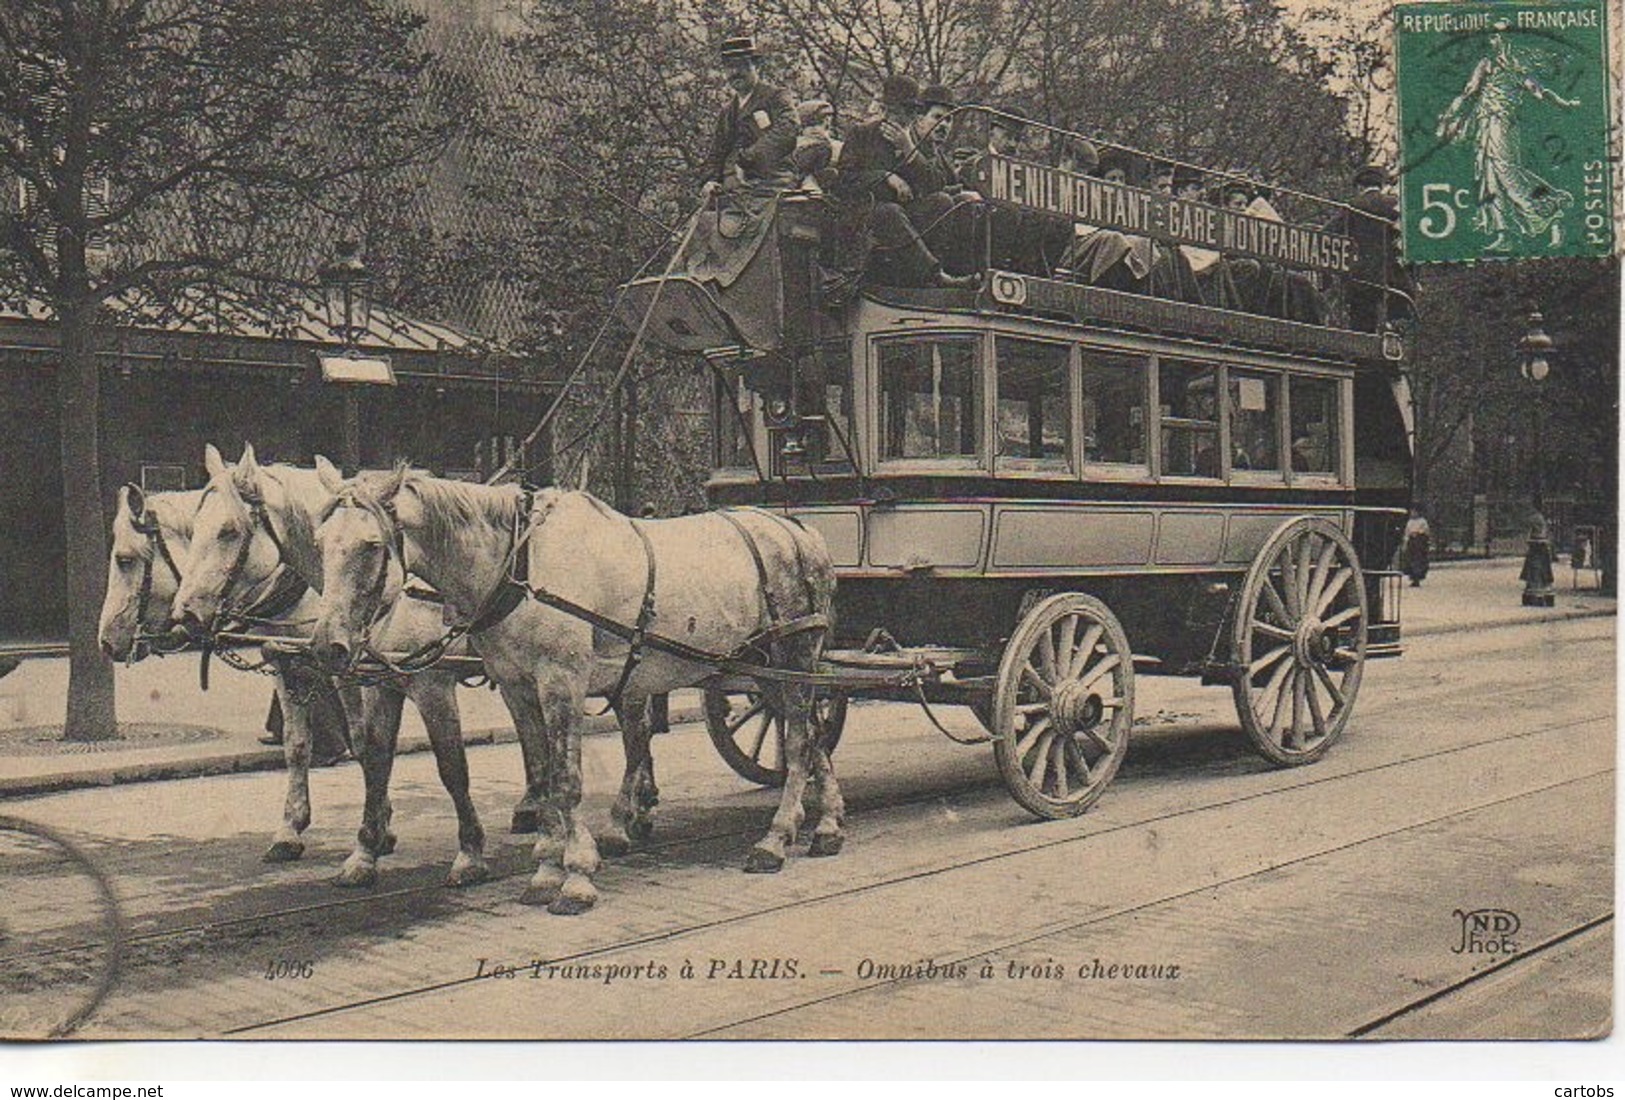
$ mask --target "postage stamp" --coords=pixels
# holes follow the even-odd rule
[[[1607,255],[1613,247],[1611,177],[1609,158],[1610,106],[1603,0],[1562,0],[1548,3],[1430,3],[1399,5],[1395,10],[1395,45],[1401,130],[1403,239],[1410,262],[1468,261],[1477,259]]]

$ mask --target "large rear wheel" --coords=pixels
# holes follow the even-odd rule
[[[1233,625],[1234,699],[1243,728],[1261,754],[1279,765],[1299,765],[1319,760],[1345,731],[1361,681],[1367,645],[1367,594],[1356,551],[1342,531],[1327,520],[1305,517],[1287,522],[1270,537],[1249,569],[1238,601]]]
[[[1133,718],[1134,688],[1133,656],[1125,633],[1113,613],[1100,600],[1078,593],[1060,593],[1041,602],[1026,615],[1005,647],[995,684],[990,715],[996,759],[1007,788],[1018,803],[1041,819],[1059,819],[1080,815],[1099,797],[1116,773],[1127,752]]]

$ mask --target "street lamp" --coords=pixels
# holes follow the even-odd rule
[[[1544,511],[1544,381],[1548,376],[1555,347],[1554,341],[1542,330],[1543,316],[1538,310],[1529,315],[1527,331],[1517,344],[1520,354],[1520,372],[1534,390],[1532,405],[1533,432],[1532,496],[1534,511],[1531,521],[1522,573],[1525,589],[1522,596],[1522,605],[1532,607],[1553,607],[1555,602],[1552,547]]]
[[[337,356],[319,356],[323,380],[343,386],[343,437],[342,464],[346,475],[354,475],[360,467],[359,386],[365,384],[394,385],[396,380],[388,357],[362,356],[359,343],[370,330],[372,304],[370,292],[371,275],[359,255],[359,243],[351,238],[338,241],[334,258],[318,268],[318,281],[322,290],[328,328],[339,338],[342,353]]]

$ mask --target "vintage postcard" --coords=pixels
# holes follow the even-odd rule
[[[0,1036],[8,1039],[1599,1040],[1613,1029],[1618,485],[1618,6],[1597,0],[1259,5],[1133,0],[886,4],[855,0],[322,0],[8,1],[0,15],[0,882]]]

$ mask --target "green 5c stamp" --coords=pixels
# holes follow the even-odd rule
[[[1608,255],[1613,247],[1608,74],[1604,0],[1539,0],[1519,3],[1421,3],[1397,5],[1395,41],[1401,133],[1403,239],[1406,258],[1413,262],[1463,261],[1476,259]]]

